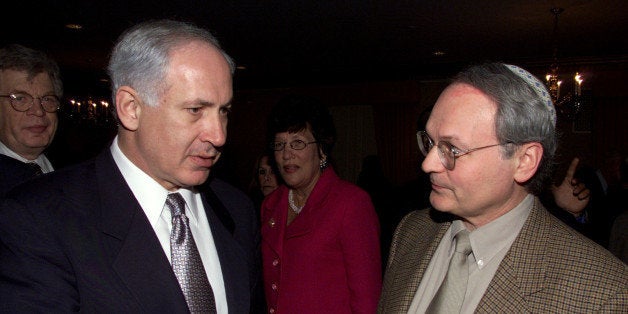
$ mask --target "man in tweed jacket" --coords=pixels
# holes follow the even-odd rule
[[[543,84],[528,72],[516,66],[492,63],[472,67],[458,74],[437,100],[424,130],[417,133],[420,149],[426,156],[421,168],[430,175],[432,189],[429,200],[434,208],[409,213],[400,223],[394,235],[384,279],[384,285],[378,309],[379,313],[426,313],[446,275],[449,262],[456,244],[456,233],[462,230],[469,231],[472,253],[467,256],[468,282],[460,304],[452,311],[462,313],[628,313],[628,267],[604,249],[564,224],[547,212],[536,196],[545,186],[556,148],[556,116],[553,104]]]

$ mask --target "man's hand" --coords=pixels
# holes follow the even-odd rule
[[[590,199],[590,190],[582,183],[573,177],[579,162],[579,160],[576,156],[572,161],[563,180],[560,185],[551,185],[552,193],[556,204],[562,209],[577,217],[581,216]]]

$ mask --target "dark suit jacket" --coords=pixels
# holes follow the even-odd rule
[[[11,157],[1,154],[0,155],[0,197],[2,196],[12,188],[17,185],[23,182],[30,180],[36,176],[35,171],[25,163]]]
[[[114,313],[188,313],[186,302],[167,258],[148,220],[107,150],[94,160],[38,178],[10,192],[0,206],[0,307],[3,312],[67,312],[72,311]],[[251,293],[258,277],[258,249],[259,233],[253,205],[243,193],[219,180],[214,180],[200,188],[203,193],[203,201],[220,261],[230,313],[249,313]],[[201,245],[202,240],[197,240],[197,245]]]
[[[519,235],[502,261],[477,308],[476,313],[586,313],[597,312],[626,313],[628,306],[628,267],[601,247],[549,214],[536,199],[535,204]],[[434,221],[429,210],[411,212],[402,220],[395,233],[384,280],[384,286],[378,309],[378,313],[406,313],[438,245],[451,223]]]

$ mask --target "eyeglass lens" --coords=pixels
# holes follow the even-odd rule
[[[15,110],[23,112],[29,110],[33,106],[35,102],[35,97],[25,93],[10,94],[9,96],[12,106]],[[40,104],[44,111],[49,112],[56,112],[59,108],[59,101],[57,97],[53,95],[49,95],[39,98],[38,96],[36,99],[38,99]]]
[[[445,141],[440,141],[437,145],[438,152],[439,158],[441,162],[446,169],[451,170],[454,168],[455,158],[452,148],[451,144]],[[421,153],[426,157],[434,146],[434,142],[425,131],[419,131],[417,134],[417,139]]]
[[[294,140],[287,144],[293,149],[296,150],[301,150],[305,148],[309,143],[307,143],[301,140]],[[280,151],[284,149],[286,144],[286,142],[275,142],[271,144],[272,148],[276,151]],[[315,142],[310,142],[313,143]]]

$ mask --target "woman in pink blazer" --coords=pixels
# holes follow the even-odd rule
[[[284,99],[275,106],[269,118],[268,133],[277,168],[285,183],[267,197],[262,205],[261,213],[264,286],[269,313],[375,313],[381,289],[381,263],[379,241],[379,223],[368,194],[356,186],[339,178],[329,164],[330,155],[335,139],[335,130],[331,116],[325,107],[310,98],[292,96]]]

